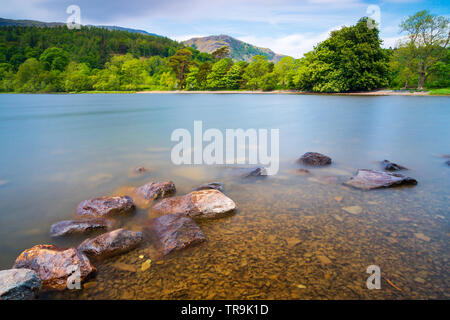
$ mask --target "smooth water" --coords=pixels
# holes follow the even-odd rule
[[[449,298],[449,205],[450,169],[440,155],[450,154],[450,100],[446,97],[364,97],[309,95],[181,94],[3,95],[0,99],[0,269],[10,268],[20,252],[37,244],[48,243],[63,246],[76,246],[81,239],[56,240],[49,238],[49,228],[52,223],[73,217],[76,205],[82,200],[97,196],[126,193],[130,188],[151,181],[174,180],[179,194],[187,193],[198,184],[217,180],[225,183],[225,193],[237,203],[239,210],[230,217],[199,223],[207,238],[207,242],[160,259],[156,257],[151,243],[131,252],[96,264],[99,273],[79,292],[45,293],[41,298],[124,299],[321,299]],[[263,180],[246,181],[231,174],[227,166],[174,166],[170,160],[171,132],[178,127],[193,131],[193,120],[202,120],[204,129],[276,128],[280,130],[280,172]],[[389,159],[410,169],[404,173],[419,180],[418,186],[367,191],[351,189],[341,185],[359,168],[379,169],[379,160]],[[312,176],[299,175],[295,160],[307,151],[321,152],[332,157],[334,162],[330,167],[311,170]],[[147,209],[139,209],[135,215],[121,222],[126,228],[139,230],[144,221],[155,216]],[[368,265],[380,265],[382,277],[382,290],[367,290]],[[150,168],[149,174],[138,176],[132,172],[138,165]],[[341,208],[358,205],[362,211],[353,215]],[[147,271],[141,271],[141,265],[148,257],[154,261]],[[337,177],[330,180],[320,180],[325,176]]]

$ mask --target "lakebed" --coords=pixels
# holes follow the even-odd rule
[[[238,209],[235,214],[219,219],[198,222],[207,240],[202,244],[160,258],[151,244],[96,264],[98,275],[88,281],[81,291],[48,292],[40,295],[42,299],[332,299],[448,298],[450,279],[448,269],[449,205],[450,170],[441,154],[448,154],[450,112],[447,97],[379,97],[304,95],[201,95],[154,94],[136,95],[0,95],[0,146],[3,151],[0,165],[0,269],[9,269],[20,252],[37,244],[53,244],[64,247],[77,246],[83,239],[72,238],[56,240],[49,237],[50,225],[61,220],[72,219],[78,202],[97,196],[121,194],[150,181],[175,181],[178,195],[187,194],[193,187],[206,182],[219,181],[225,184],[225,194],[236,202]],[[280,129],[280,169],[277,175],[249,181],[231,174],[228,166],[177,166],[171,163],[171,133],[178,128],[192,129],[195,120],[202,120],[205,127],[223,130],[230,128]],[[388,159],[410,168],[404,173],[420,182],[415,186],[366,191],[352,189],[341,185],[360,169],[380,169],[380,160]],[[310,175],[299,174],[296,160],[306,151],[317,151],[331,156],[333,163],[327,167],[310,169]],[[150,209],[138,208],[134,215],[121,221],[121,226],[139,232],[146,221],[156,217]],[[366,285],[368,265],[380,265],[382,277],[382,290],[368,290]],[[139,166],[149,168],[145,174],[135,174],[134,169]],[[143,271],[142,263],[152,259],[151,266]]]

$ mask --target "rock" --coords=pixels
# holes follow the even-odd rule
[[[416,238],[421,240],[424,241],[429,242],[431,240],[430,237],[427,236],[422,233],[416,233],[414,234]]]
[[[117,255],[131,250],[140,245],[143,240],[143,236],[141,232],[126,230],[121,228],[98,236],[94,238],[87,239],[80,244],[77,249],[78,251],[82,252],[88,256],[93,258],[100,259]]]
[[[0,300],[27,300],[35,298],[39,292],[42,286],[41,280],[35,271],[28,269],[10,269],[0,271]]]
[[[341,202],[343,198],[342,196],[337,196],[333,198],[335,199],[334,200],[338,202]]]
[[[347,207],[343,207],[342,209],[347,212],[355,215],[360,214],[362,212],[362,208],[359,206],[349,206]]]
[[[306,179],[309,181],[314,182],[325,185],[336,184],[338,184],[338,178],[334,176],[318,176],[314,177],[310,177]]]
[[[252,169],[244,174],[243,173],[243,177],[258,177],[267,176],[267,172],[266,168],[262,167],[259,167]]]
[[[331,264],[332,262],[329,258],[323,255],[318,255],[317,257],[322,264]]]
[[[176,213],[174,214],[167,214],[150,221],[144,228],[144,232],[151,237],[154,236],[156,237],[164,255],[174,251],[180,250],[195,244],[200,243],[206,240],[205,236],[194,220],[181,213]]]
[[[233,200],[232,200],[219,191],[214,189],[195,191],[183,196],[167,198],[162,200],[151,209],[155,212],[164,214],[173,213],[183,213],[187,216],[194,218],[216,218],[224,215],[236,209],[236,205]]]
[[[112,216],[116,215],[129,213],[135,209],[135,205],[131,198],[127,196],[121,197],[116,196],[114,197],[100,197],[87,200],[81,202],[77,207],[76,214],[81,217],[99,217]]]
[[[323,166],[331,164],[332,161],[331,158],[325,155],[319,153],[313,152],[306,152],[302,157],[298,159],[298,162],[305,165],[314,166]]]
[[[135,168],[134,172],[138,174],[142,174],[148,171],[148,169],[144,167],[139,167]]]
[[[309,175],[311,174],[309,170],[305,169],[297,169],[296,172],[301,175]]]
[[[219,191],[222,192],[224,191],[224,184],[219,182],[210,182],[212,183],[208,183],[202,184],[199,186],[191,190],[194,191],[205,190],[210,189],[214,189]]]
[[[417,181],[415,179],[396,173],[391,173],[373,170],[364,169],[360,169],[355,176],[343,184],[350,186],[361,189],[366,190],[391,187],[402,185],[416,185]]]
[[[145,271],[150,268],[151,264],[152,261],[149,259],[148,259],[143,263],[142,263],[141,267],[141,271]]]
[[[13,268],[24,268],[34,270],[42,281],[42,285],[44,289],[49,289],[64,290],[67,286],[67,280],[75,271],[79,270],[80,280],[81,282],[92,273],[96,271],[95,267],[91,264],[86,256],[74,248],[64,249],[58,248],[52,245],[38,245],[26,250],[19,255],[14,264]]]
[[[408,170],[407,168],[399,165],[395,163],[393,163],[387,160],[383,160],[381,163],[384,170],[390,171],[407,170]]]
[[[171,195],[175,193],[176,189],[175,185],[171,180],[166,182],[151,182],[139,187],[135,189],[133,193],[137,196],[142,198],[146,200],[154,200],[166,197]]]
[[[58,222],[54,224],[50,227],[50,233],[51,237],[57,237],[75,234],[82,234],[91,232],[97,230],[105,230],[111,228],[114,224],[114,222],[108,219],[100,218],[94,218],[96,219],[76,220],[66,220]]]
[[[450,165],[450,160],[446,161],[446,163],[449,167]]]

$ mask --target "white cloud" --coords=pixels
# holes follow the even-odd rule
[[[317,34],[299,34],[301,33],[287,35],[280,37],[262,37],[248,36],[238,37],[239,40],[261,47],[269,48],[278,54],[282,54],[297,58],[301,58],[303,54],[313,49],[314,46],[328,38],[331,31],[340,28],[338,27],[334,27],[325,32]]]

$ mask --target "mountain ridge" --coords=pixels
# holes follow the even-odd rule
[[[33,26],[38,27],[54,27],[63,26],[67,23],[57,22],[44,22],[35,20],[21,19],[12,19],[0,18],[0,26],[16,26],[29,27]],[[117,26],[97,25],[83,25],[89,27],[103,28],[109,30],[114,30],[125,31],[133,33],[137,33],[147,35],[162,37],[162,36],[154,33],[150,33],[144,30]]]
[[[212,53],[215,50],[223,46],[228,46],[230,50],[230,57],[236,61],[243,60],[249,62],[251,61],[253,56],[258,55],[262,55],[267,57],[269,61],[277,62],[286,55],[277,54],[270,49],[256,46],[237,39],[227,35],[222,34],[220,35],[215,35],[203,37],[195,37],[181,42],[188,46],[190,46],[202,52]]]

